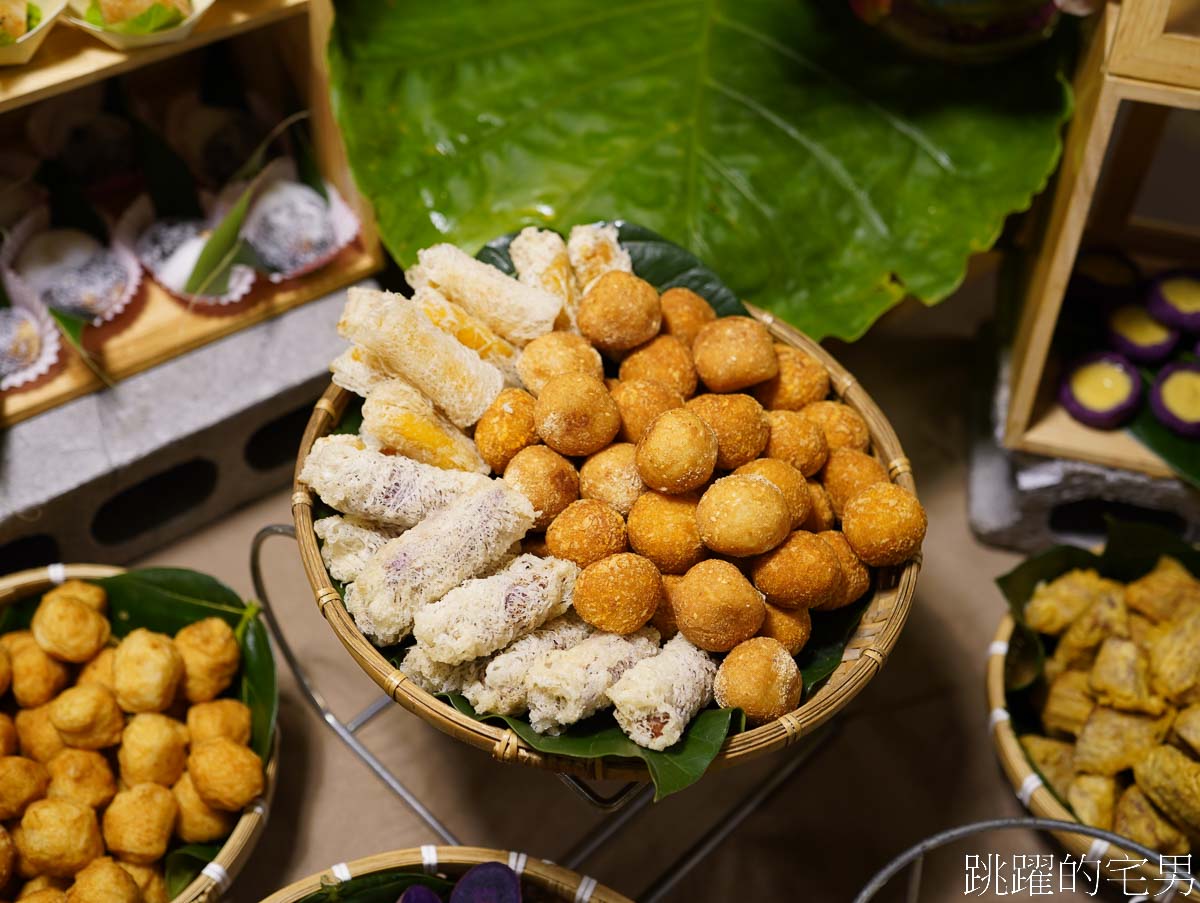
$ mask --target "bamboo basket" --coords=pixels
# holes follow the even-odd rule
[[[218,901],[245,865],[265,828],[276,782],[278,758],[278,726],[276,726],[271,755],[265,768],[265,786],[261,804],[255,804],[245,810],[214,860],[206,870],[195,878],[171,903],[214,903]],[[104,565],[82,564],[58,565],[16,572],[0,578],[0,606],[12,604],[31,595],[43,592],[68,579],[99,579],[123,573],[125,568]]]
[[[320,611],[354,660],[394,701],[439,729],[461,741],[492,754],[495,759],[587,778],[650,781],[649,771],[639,759],[580,759],[544,754],[529,747],[510,729],[476,721],[414,685],[361,634],[345,607],[324,566],[313,529],[313,502],[310,490],[299,481],[300,471],[314,441],[327,433],[338,422],[351,396],[333,383],[316,403],[301,442],[295,473],[292,509],[302,563]],[[727,740],[709,768],[720,769],[789,746],[824,724],[861,692],[883,666],[907,619],[921,563],[920,553],[904,566],[876,569],[873,595],[837,669],[822,687],[798,709],[773,722],[732,736]],[[797,330],[757,308],[747,305],[751,314],[763,323],[778,342],[793,346],[819,360],[828,369],[834,395],[862,415],[868,425],[874,453],[896,483],[916,494],[912,468],[892,427],[865,389],[822,347]]]
[[[543,892],[537,899],[545,899],[547,893],[554,899],[579,903],[633,903],[625,897],[591,879],[548,862],[527,857],[521,854],[483,848],[456,846],[426,846],[388,852],[336,865],[327,870],[300,880],[266,898],[262,903],[297,903],[312,894],[359,876],[397,872],[434,873],[452,879],[460,876],[471,867],[482,863],[496,861],[507,864],[521,875],[523,887]]]

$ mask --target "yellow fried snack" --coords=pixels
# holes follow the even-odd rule
[[[12,664],[10,655],[6,649],[0,647],[0,695],[5,694],[11,685],[12,673]]]
[[[829,449],[825,435],[817,425],[802,418],[798,412],[781,410],[767,411],[770,432],[765,452],[766,457],[784,460],[798,470],[806,477],[812,477],[822,468],[827,459]]]
[[[1163,555],[1151,572],[1125,586],[1126,602],[1130,609],[1139,612],[1154,621],[1169,621],[1200,606],[1200,583],[1177,559]]]
[[[142,892],[131,875],[110,857],[103,856],[92,861],[75,876],[75,882],[67,893],[67,903],[143,903]]]
[[[533,507],[535,512],[534,530],[545,530],[566,507],[579,498],[579,476],[573,464],[557,452],[546,446],[538,445],[522,449],[513,457],[504,471],[504,482],[525,496]]]
[[[12,667],[12,691],[18,705],[24,708],[32,708],[50,702],[69,682],[69,672],[63,664],[50,656],[35,642],[21,644],[13,654]]]
[[[1090,675],[1090,686],[1100,704],[1127,711],[1141,712],[1152,715],[1161,715],[1165,709],[1165,704],[1161,698],[1151,694],[1149,687],[1149,663],[1145,655],[1132,640],[1118,637],[1108,637],[1100,647]]]
[[[519,352],[514,345],[498,335],[481,320],[434,290],[426,289],[415,292],[413,299],[433,324],[468,348],[476,352],[482,360],[498,368],[510,385],[517,385],[516,368]]]
[[[833,529],[836,525],[836,520],[828,494],[820,482],[810,481],[805,485],[808,491],[810,503],[809,515],[801,525],[801,529],[818,534]]]
[[[19,750],[19,736],[13,718],[6,714],[0,713],[0,756],[13,755],[17,754]]]
[[[724,652],[753,637],[761,626],[766,614],[763,595],[750,584],[736,566],[719,559],[708,559],[692,567],[672,592],[672,605],[680,632],[694,645],[707,651]]]
[[[1149,751],[1162,742],[1171,725],[1172,713],[1156,718],[1147,715],[1122,712],[1103,706],[1096,706],[1080,732],[1075,747],[1074,764],[1077,771],[1103,775],[1114,775],[1123,770],[1134,767]]]
[[[1190,748],[1193,753],[1200,755],[1200,703],[1181,710],[1177,716],[1173,728],[1177,737]]]
[[[798,412],[801,417],[819,427],[825,436],[829,449],[849,448],[865,452],[870,444],[870,435],[868,426],[862,416],[850,406],[838,401],[822,400],[807,405]]]
[[[876,567],[903,564],[918,553],[924,540],[928,523],[925,511],[914,495],[896,484],[888,483],[875,483],[861,490],[847,504],[842,517],[842,532],[859,558],[867,564]]]
[[[857,555],[843,534],[835,529],[818,532],[817,536],[833,550],[840,564],[842,576],[841,592],[838,597],[813,607],[817,610],[824,611],[836,610],[851,604],[861,598],[870,587],[871,577],[870,572],[866,565]]]
[[[720,554],[738,557],[759,555],[777,547],[789,534],[791,512],[781,493],[774,484],[762,477],[741,475],[730,475],[717,480],[704,491],[696,510],[696,521],[702,541],[710,549]]]
[[[1094,651],[1109,637],[1123,638],[1128,636],[1128,615],[1120,585],[1114,582],[1111,591],[1102,593],[1096,601],[1071,623],[1060,639],[1056,652],[1059,659],[1067,663],[1082,666],[1094,660]]]
[[[110,634],[110,625],[106,618],[84,603],[74,598],[58,596],[43,599],[33,615],[31,629],[35,640],[42,649],[54,658],[71,663],[82,663],[91,659],[107,644]]]
[[[36,873],[69,878],[104,853],[104,846],[95,811],[91,808],[71,801],[59,799],[42,799],[29,804],[21,819],[21,829],[15,840],[21,857]]]
[[[118,754],[121,779],[127,787],[148,782],[171,786],[178,780],[184,769],[187,755],[188,731],[184,724],[168,716],[156,713],[140,713],[131,718],[122,739]]]
[[[696,512],[698,500],[694,494],[672,495],[650,491],[641,495],[630,510],[626,524],[630,546],[635,552],[647,558],[664,574],[683,574],[704,557],[705,551],[697,523]]]
[[[693,413],[684,409],[673,409],[663,413],[653,421],[637,445],[635,458],[639,474],[646,485],[661,492],[679,494],[693,491],[706,483],[712,475],[717,456],[717,441],[712,429]]]
[[[109,803],[117,792],[116,780],[107,759],[99,752],[88,750],[64,749],[46,764],[46,768],[50,778],[46,797],[53,799],[65,799],[94,808],[101,808]]]
[[[718,445],[717,468],[725,470],[733,470],[753,461],[765,449],[770,433],[770,423],[760,404],[748,394],[703,394],[688,401],[685,406],[708,424],[716,436]]]
[[[705,386],[712,392],[735,392],[773,378],[778,372],[778,361],[770,335],[765,326],[750,317],[732,316],[717,319],[701,327],[692,344],[692,352],[696,369]]]
[[[658,333],[661,323],[661,309],[658,294],[649,283],[630,273],[619,271],[608,271],[587,288],[578,308],[578,324],[580,332],[603,353],[612,354],[634,348],[648,341]]]
[[[696,336],[704,325],[716,319],[716,313],[705,299],[691,290],[683,287],[672,287],[661,294],[660,301],[662,310],[663,332],[676,338],[687,348],[691,349]]]
[[[803,688],[802,676],[794,659],[778,641],[767,637],[754,637],[734,647],[721,663],[714,681],[713,692],[718,705],[723,708],[736,707],[743,709],[748,724],[757,725],[772,721],[792,711],[798,706]]]
[[[535,399],[525,390],[514,388],[507,388],[500,392],[481,417],[475,428],[474,441],[479,453],[494,473],[502,473],[509,462],[519,451],[540,441],[537,435],[535,423]]]
[[[49,776],[45,766],[28,758],[16,756],[0,757],[0,819],[6,820],[20,817],[28,805],[45,797],[49,782]]]
[[[1050,684],[1041,714],[1043,726],[1048,730],[1078,736],[1096,704],[1091,692],[1089,672],[1081,670],[1068,670],[1056,676]]]
[[[188,758],[187,768],[199,796],[208,805],[224,811],[239,811],[261,794],[263,789],[263,774],[261,758],[249,748],[226,738],[217,738],[194,746]]]
[[[175,647],[182,659],[184,667],[184,689],[187,700],[191,703],[209,702],[231,685],[240,664],[240,648],[233,630],[225,620],[210,616],[179,629],[174,638]]]
[[[1153,749],[1133,767],[1136,784],[1154,804],[1175,824],[1192,836],[1200,836],[1200,765],[1175,747],[1163,745]]]
[[[184,675],[183,659],[170,637],[139,627],[127,635],[118,645],[113,662],[113,678],[118,704],[127,712],[152,712],[165,710],[172,704]]]
[[[536,401],[534,412],[536,429],[539,436],[548,446],[565,455],[574,456],[589,455],[610,444],[620,428],[620,414],[616,404],[603,382],[593,376],[577,373],[568,373],[551,379],[546,383]]]
[[[396,453],[423,463],[446,469],[480,473],[488,473],[488,468],[473,442],[433,406],[423,394],[401,379],[386,379],[370,389],[362,408],[363,419],[360,434],[369,447],[376,447],[386,453]]]
[[[789,535],[781,545],[754,560],[750,571],[755,587],[764,594],[768,602],[782,608],[811,608],[840,601],[844,593],[844,577],[838,556],[833,547],[819,536],[803,531],[795,531]]]
[[[527,227],[514,238],[509,247],[509,253],[519,280],[524,284],[541,289],[562,299],[563,307],[554,324],[556,329],[576,329],[577,311],[580,290],[565,242],[559,234],[553,231]]]
[[[807,608],[799,608],[788,610],[767,604],[765,617],[757,635],[761,637],[767,637],[777,640],[793,656],[799,653],[811,636],[812,626],[811,616]]]
[[[168,903],[168,897],[163,870],[158,866],[119,861],[117,862],[133,878],[141,891],[143,903]]]
[[[1123,594],[1124,588],[1114,581],[1103,578],[1094,570],[1075,569],[1048,583],[1039,584],[1025,606],[1024,617],[1027,625],[1038,632],[1054,635],[1059,634],[1102,597]]]
[[[0,826],[0,887],[7,886],[15,872],[15,845],[7,829]]]
[[[618,382],[610,388],[610,394],[617,405],[621,423],[621,438],[630,443],[636,443],[641,439],[657,417],[664,412],[684,406],[684,398],[674,389],[662,383],[646,380],[627,380]]]
[[[232,699],[220,699],[191,706],[187,713],[187,726],[191,743],[197,745],[211,739],[225,737],[237,743],[245,745],[249,743],[251,735],[252,718],[250,709],[242,702]]]
[[[17,712],[14,720],[21,755],[43,763],[48,762],[66,747],[62,738],[50,720],[50,703],[31,709],[23,709]]]
[[[820,475],[820,480],[829,494],[835,515],[841,516],[846,506],[859,491],[873,484],[890,482],[887,471],[877,459],[853,448],[841,447],[830,449],[829,455]]]
[[[0,648],[2,648],[9,654],[10,658],[14,658],[18,650],[27,645],[35,643],[32,632],[28,630],[18,630],[0,634]]]
[[[669,335],[659,335],[630,351],[621,363],[618,376],[622,380],[647,380],[665,385],[679,392],[682,397],[689,398],[697,391],[697,377],[690,351],[679,339]]]
[[[1186,836],[1160,813],[1137,785],[1131,785],[1121,794],[1115,810],[1112,829],[1119,834],[1167,855],[1186,855],[1190,849],[1190,844]]]
[[[1083,824],[1107,830],[1112,830],[1117,799],[1120,788],[1115,777],[1081,774],[1075,776],[1068,789],[1067,800],[1073,812]]]
[[[546,531],[545,540],[550,555],[570,561],[583,568],[608,556],[627,551],[626,525],[619,513],[611,506],[597,499],[581,499],[572,503],[562,511]]]
[[[103,613],[107,606],[107,595],[103,588],[95,584],[76,579],[70,579],[55,587],[43,595],[42,601],[61,598],[71,598],[83,603],[96,612]]]
[[[212,808],[202,800],[196,790],[190,774],[184,772],[172,789],[178,806],[178,811],[174,830],[177,837],[185,843],[206,843],[221,839],[229,835],[237,821],[238,816],[234,813]]]
[[[144,783],[119,791],[103,815],[103,837],[109,851],[120,859],[141,864],[151,864],[164,856],[172,834],[178,807],[171,790],[159,784]]]
[[[582,336],[567,332],[551,332],[532,341],[523,349],[517,367],[521,382],[528,391],[537,397],[552,378],[569,373],[581,373],[602,381],[604,374],[602,356]]]
[[[828,372],[821,363],[804,352],[790,346],[776,343],[774,347],[778,362],[778,372],[776,376],[754,387],[752,391],[765,408],[773,410],[798,410],[814,402],[825,399],[829,392],[830,382]]]
[[[734,475],[750,475],[759,476],[773,483],[782,494],[791,514],[791,529],[798,529],[808,519],[812,505],[812,500],[803,475],[795,467],[783,460],[772,458],[761,458],[742,465],[734,470]]]
[[[81,669],[77,682],[81,685],[93,683],[102,685],[107,687],[115,692],[115,686],[112,675],[112,666],[116,651],[115,647],[107,647]]]
[[[623,441],[610,446],[590,456],[579,469],[580,498],[598,500],[608,503],[623,516],[627,516],[636,501],[647,489],[638,473],[636,463],[636,445]]]
[[[22,903],[68,903],[68,898],[65,891],[57,887],[45,887],[26,893],[27,884],[17,898]]]
[[[1154,642],[1150,652],[1152,686],[1154,691],[1173,701],[1181,701],[1200,681],[1200,608],[1182,617],[1166,632]]]
[[[1072,763],[1072,747],[1069,743],[1032,734],[1025,734],[1018,738],[1029,759],[1048,784],[1060,798],[1066,799],[1074,774]]]
[[[583,620],[602,631],[623,635],[632,634],[647,624],[662,602],[664,592],[659,571],[647,558],[631,553],[618,553],[591,564],[583,569],[576,580],[574,592],[574,609]]]
[[[125,718],[112,691],[97,684],[72,687],[59,695],[49,706],[49,718],[66,746],[83,749],[100,749],[119,744],[125,725]]]

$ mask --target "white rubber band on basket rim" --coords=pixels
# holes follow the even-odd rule
[[[437,872],[438,860],[437,849],[435,845],[426,844],[420,847],[423,868],[426,873],[433,874]]]
[[[203,868],[201,874],[214,882],[218,889],[219,893],[223,894],[227,891],[231,881],[229,874],[223,866],[216,862],[209,862]]]
[[[263,797],[258,797],[247,806],[247,809],[265,820],[268,812],[268,807],[266,802]]]
[[[991,642],[988,648],[988,657],[999,656],[1003,656],[1007,655],[1009,645],[1007,641],[1001,640],[996,640]]]
[[[994,731],[997,726],[1004,722],[1010,721],[1010,716],[1005,708],[998,707],[991,710],[989,717],[989,732]]]
[[[48,577],[54,584],[59,585],[65,582],[67,578],[66,574],[65,563],[57,562],[48,565],[46,569]]]
[[[1033,795],[1036,790],[1044,785],[1042,778],[1035,772],[1031,772],[1022,782],[1020,787],[1017,791],[1017,797],[1023,805],[1028,806]]]
[[[521,875],[525,868],[527,860],[527,854],[511,851],[508,857],[508,865],[516,874]]]
[[[330,869],[331,875],[337,883],[344,883],[350,881],[352,877],[349,867],[344,861],[333,865]]]
[[[588,903],[597,885],[596,879],[587,876],[583,876],[575,894],[574,903]]]
[[[1084,857],[1084,861],[1099,864],[1102,856],[1108,851],[1110,844],[1108,841],[1101,838],[1094,838],[1087,852]]]

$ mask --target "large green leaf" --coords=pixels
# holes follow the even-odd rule
[[[809,639],[796,658],[801,671],[805,697],[810,697],[841,663],[848,642],[852,638],[871,599],[869,593],[856,603],[832,612],[812,612],[812,631]]]
[[[335,109],[358,183],[374,203],[384,241],[401,265],[411,264],[417,249],[441,240],[474,247],[499,233],[528,224],[564,229],[574,223],[627,217],[679,242],[721,272],[740,296],[771,309],[811,335],[854,338],[908,292],[932,304],[961,283],[969,255],[993,244],[1008,213],[1026,208],[1055,166],[1070,93],[1059,72],[1063,48],[1056,43],[995,66],[966,69],[910,58],[852,19],[844,4],[801,0],[658,0],[600,5],[584,0],[564,0],[550,6],[510,0],[470,0],[438,7],[412,0],[340,0],[329,52]]]
[[[174,899],[189,885],[208,863],[215,859],[221,848],[220,842],[206,844],[191,844],[177,847],[169,851],[164,861],[164,877],[169,898]]]
[[[388,872],[369,874],[353,878],[348,881],[324,886],[303,898],[301,903],[394,903],[404,890],[415,885],[428,887],[446,899],[453,889],[454,883],[438,877],[417,872],[396,870]]]

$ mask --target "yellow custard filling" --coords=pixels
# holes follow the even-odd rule
[[[1071,390],[1075,398],[1088,409],[1096,411],[1105,411],[1117,406],[1129,398],[1132,391],[1132,382],[1128,374],[1120,367],[1108,361],[1095,361],[1082,366],[1073,373],[1070,380]]]
[[[1200,421],[1200,372],[1181,370],[1170,375],[1161,386],[1161,397],[1166,408],[1181,419],[1189,422]]]
[[[1110,322],[1113,329],[1140,346],[1151,346],[1167,340],[1170,335],[1169,330],[1149,315],[1143,308],[1131,305],[1119,308],[1112,313]]]
[[[1200,281],[1189,277],[1176,277],[1165,280],[1160,286],[1160,291],[1172,306],[1187,314],[1200,313]]]

